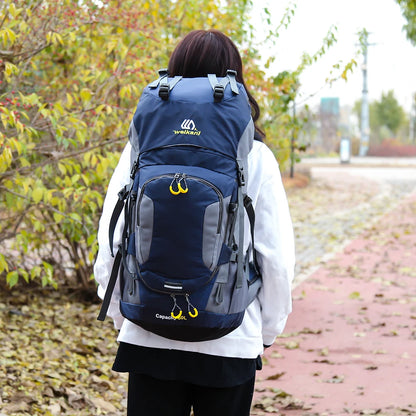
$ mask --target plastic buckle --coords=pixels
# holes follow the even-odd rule
[[[132,167],[130,174],[130,178],[133,179],[134,179],[136,173],[138,168],[139,162],[138,164],[138,160],[135,160]]]
[[[168,100],[169,96],[169,91],[170,89],[169,84],[165,83],[164,83],[160,85],[159,92],[159,97],[166,101]]]
[[[119,191],[118,196],[121,201],[125,200],[127,195],[129,191],[128,189],[128,185],[126,185]]]
[[[214,87],[214,98],[215,102],[218,102],[222,100],[224,96],[224,86],[223,86],[219,84]]]
[[[238,178],[238,182],[239,186],[243,186],[245,185],[245,181],[244,172],[242,168],[239,168],[238,171],[238,175],[237,173]]]
[[[243,200],[245,206],[248,206],[252,204],[252,199],[247,195],[246,194]]]
[[[230,202],[228,208],[228,213],[231,214],[235,213],[237,209],[238,205],[239,204],[235,203]]]

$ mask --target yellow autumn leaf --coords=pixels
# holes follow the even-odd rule
[[[98,114],[99,113],[106,107],[105,104],[100,104],[102,105],[97,106],[95,110]]]
[[[85,102],[89,102],[92,96],[92,95],[90,90],[86,88],[83,88],[80,93],[81,99]]]
[[[119,95],[121,99],[125,98],[125,97],[130,95],[130,85],[125,85],[127,86],[122,87],[120,90]]]
[[[43,189],[38,187],[39,188],[35,188],[32,193],[32,197],[33,201],[37,204],[38,203],[42,200],[43,194]]]
[[[0,275],[3,271],[7,271],[9,270],[7,261],[6,260],[3,254],[0,254]]]
[[[60,223],[64,218],[64,216],[58,213],[54,212],[53,215],[53,217],[56,223]]]
[[[16,4],[13,3],[9,4],[8,9],[9,12],[12,17],[15,18],[17,15],[19,11],[20,13],[20,10],[21,9],[17,10],[15,5]]]

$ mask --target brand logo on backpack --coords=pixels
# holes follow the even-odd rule
[[[182,134],[183,135],[192,135],[199,136],[202,132],[196,129],[195,122],[191,119],[184,119],[182,123],[181,122],[180,130],[173,130],[174,134],[178,135]]]
[[[182,122],[181,127],[182,129],[191,130],[196,130],[195,124],[193,120],[189,119],[186,119]]]

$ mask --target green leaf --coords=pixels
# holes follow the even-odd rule
[[[12,271],[7,274],[6,279],[7,283],[10,287],[11,288],[16,285],[18,281],[19,275],[17,271]]]
[[[60,223],[65,217],[62,215],[56,212],[54,212],[53,215],[53,217],[56,223]]]
[[[87,238],[87,242],[88,246],[91,246],[96,240],[96,236],[97,235],[93,234],[91,235]]]
[[[0,254],[0,275],[3,271],[7,271],[9,270],[7,261],[6,260],[4,255],[2,254]]]
[[[35,188],[32,193],[32,198],[33,200],[36,204],[40,202],[42,199],[44,192],[45,191],[41,188]]]

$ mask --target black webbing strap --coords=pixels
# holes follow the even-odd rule
[[[119,199],[118,199],[113,211],[110,221],[109,228],[109,242],[110,250],[112,257],[114,257],[113,250],[113,242],[115,229],[120,215],[124,207],[125,201],[125,199],[128,193],[128,185],[127,185],[123,187],[123,188],[118,194]]]
[[[100,311],[97,320],[104,321],[109,307],[112,295],[117,279],[121,261],[122,257],[121,250],[119,250],[116,255],[108,284]]]
[[[238,186],[237,193],[238,210],[237,212],[238,218],[237,216],[238,226],[238,240],[237,245],[238,243],[237,260],[237,274],[235,287],[240,289],[243,285],[244,281],[244,254],[243,250],[244,242],[244,232],[243,234],[244,226],[244,211],[242,207],[244,203],[244,199],[242,186]]]
[[[257,256],[256,251],[254,247],[254,239],[255,217],[255,213],[251,198],[247,195],[245,195],[244,200],[244,206],[246,210],[248,217],[250,225],[252,243],[253,255],[253,261],[255,270],[258,275],[259,273],[259,266],[257,260]]]

